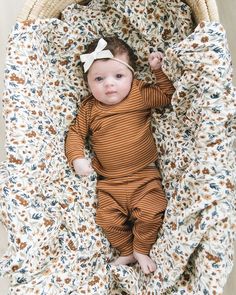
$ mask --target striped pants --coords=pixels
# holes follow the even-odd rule
[[[96,217],[96,221],[103,229],[108,239],[113,247],[119,250],[121,256],[131,255],[134,250],[143,254],[149,254],[151,248],[157,239],[157,235],[163,220],[164,211],[167,205],[167,201],[163,191],[159,172],[156,167],[148,167],[131,175],[119,178],[106,178],[102,180],[98,180],[97,186],[98,202],[98,207]]]

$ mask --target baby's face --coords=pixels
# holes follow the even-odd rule
[[[88,83],[90,90],[95,98],[104,104],[111,105],[117,104],[125,98],[129,94],[132,84],[133,79],[133,75],[130,69],[125,65],[117,61],[110,59],[106,60],[96,60],[92,65],[89,70],[87,78],[88,78]],[[128,63],[128,59],[127,54],[123,54],[115,56],[115,58]]]

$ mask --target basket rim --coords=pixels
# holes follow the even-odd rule
[[[78,3],[79,4],[85,5],[91,1],[87,0],[26,0],[20,13],[17,18],[17,21],[33,20],[38,18],[42,19],[47,18],[59,18],[62,11],[69,5]],[[200,23],[202,21],[219,21],[219,15],[216,0],[181,0],[185,3],[191,8],[193,18],[196,24]]]

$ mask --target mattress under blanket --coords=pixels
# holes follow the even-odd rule
[[[8,248],[0,262],[0,275],[10,277],[11,283],[9,294],[39,295],[78,294],[131,294],[135,295],[158,294],[222,294],[223,287],[232,268],[236,220],[235,201],[235,154],[233,147],[236,131],[236,108],[235,89],[232,84],[232,67],[225,31],[218,22],[202,22],[194,30],[189,7],[181,1],[104,1],[92,1],[88,6],[70,5],[64,10],[60,19],[41,19],[16,23],[9,37],[5,74],[5,87],[3,104],[6,127],[6,142],[7,160],[0,165],[0,219],[8,231]],[[133,47],[138,57],[137,78],[154,82],[154,77],[149,69],[147,59],[150,52],[157,49],[165,52],[163,70],[173,82],[176,89],[169,108],[153,110],[152,125],[159,157],[158,163],[163,177],[163,185],[168,199],[168,203],[163,226],[150,254],[158,267],[154,274],[144,275],[138,265],[114,267],[107,262],[118,254],[110,245],[101,229],[95,224],[96,204],[96,174],[79,178],[68,165],[64,152],[65,137],[69,126],[76,114],[82,98],[89,92],[83,81],[79,55],[93,38],[116,34]],[[85,154],[90,154],[88,147]]]

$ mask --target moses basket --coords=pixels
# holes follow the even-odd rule
[[[0,165],[1,177],[0,219],[8,231],[8,247],[0,262],[0,274],[10,278],[10,294],[39,295],[78,294],[159,294],[221,294],[233,264],[233,248],[235,223],[235,156],[232,146],[235,135],[235,90],[232,84],[232,73],[231,60],[224,29],[219,22],[216,2],[199,0],[113,1],[31,0],[26,2],[8,39],[3,102],[3,110],[6,128],[6,145],[7,159]],[[152,128],[158,150],[158,163],[162,176],[163,185],[168,201],[163,224],[157,240],[151,250],[150,255],[158,268],[152,275],[144,275],[138,264],[131,266],[114,266],[109,263],[118,253],[111,247],[102,230],[95,222],[96,208],[96,173],[86,177],[79,177],[68,164],[64,152],[64,143],[68,128],[75,117],[81,102],[88,91],[84,82],[79,56],[89,42],[95,38],[106,35],[115,34],[132,46],[138,58],[136,77],[154,83],[154,78],[148,66],[147,57],[150,52],[157,49],[163,50],[165,54],[162,68],[176,88],[170,107],[153,110]],[[86,156],[90,153],[86,148]]]

